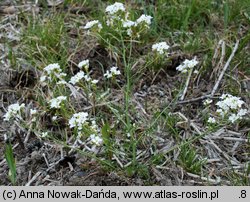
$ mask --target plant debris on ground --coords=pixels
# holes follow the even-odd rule
[[[26,1],[20,0],[2,0],[0,4],[0,185],[145,185],[250,185],[250,19],[250,0],[229,0],[225,1],[215,0],[146,1],[136,0],[125,1],[51,0]]]

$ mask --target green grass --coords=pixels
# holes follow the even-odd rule
[[[237,81],[231,78],[234,74],[234,66],[245,75],[249,75],[250,54],[249,49],[250,34],[249,30],[250,22],[250,0],[235,1],[229,0],[224,1],[196,0],[162,0],[156,1],[155,5],[142,0],[126,1],[126,6],[131,8],[131,17],[136,18],[143,13],[153,16],[153,22],[150,30],[144,33],[141,41],[129,41],[123,33],[105,26],[102,32],[94,37],[84,35],[79,27],[84,25],[85,21],[97,19],[105,23],[104,12],[105,6],[114,1],[67,0],[56,10],[45,6],[47,2],[43,1],[44,6],[39,16],[23,15],[21,22],[23,26],[19,48],[22,52],[15,54],[11,48],[8,56],[13,67],[21,67],[17,58],[21,57],[32,67],[39,70],[52,63],[59,63],[64,71],[68,73],[67,78],[73,75],[71,62],[72,56],[78,52],[83,44],[89,49],[89,45],[101,44],[102,48],[108,51],[109,55],[115,55],[123,75],[119,81],[103,81],[103,86],[94,89],[84,84],[78,91],[86,93],[87,101],[78,100],[68,104],[61,110],[50,111],[48,106],[47,99],[64,93],[70,96],[71,92],[66,88],[59,87],[51,81],[51,86],[44,88],[36,85],[34,92],[37,104],[51,116],[58,115],[63,119],[68,120],[74,112],[83,109],[88,104],[93,106],[90,111],[90,115],[95,118],[100,126],[105,148],[101,156],[74,149],[90,159],[94,158],[107,170],[120,172],[129,177],[138,176],[150,184],[150,167],[175,163],[186,171],[203,176],[207,176],[209,171],[205,156],[206,155],[199,141],[206,135],[216,131],[217,127],[210,127],[206,120],[214,109],[212,108],[202,114],[203,106],[198,104],[183,106],[175,105],[186,79],[186,75],[181,76],[177,74],[175,81],[169,81],[172,100],[162,106],[154,106],[153,102],[149,108],[156,107],[152,113],[147,110],[147,101],[141,105],[149,115],[145,116],[134,102],[134,94],[141,81],[151,85],[146,79],[154,78],[162,70],[167,72],[174,59],[170,58],[157,58],[151,52],[151,45],[156,42],[165,41],[172,47],[170,52],[180,56],[179,63],[185,59],[197,56],[200,63],[201,80],[207,81],[214,68],[212,64],[212,58],[219,39],[223,39],[226,44],[226,54],[225,63],[231,52],[236,39],[240,39],[239,48],[231,64],[228,74],[224,79],[223,88],[220,92],[228,92],[235,95],[249,97],[249,95],[242,94],[239,88],[235,88]],[[69,149],[70,147],[67,143],[69,136],[77,136],[77,132],[66,127],[56,132],[53,127],[59,127],[61,123],[55,123],[52,128],[48,139]],[[232,172],[226,179],[230,179],[234,185],[249,184],[247,177],[249,168],[247,168],[246,177]],[[89,12],[74,15],[66,8],[81,7],[90,8]],[[189,97],[195,91],[197,79],[191,78]],[[192,120],[203,131],[199,134],[189,126]],[[159,152],[167,141],[173,141],[173,145],[164,152]],[[187,121],[172,112],[179,111],[187,116]],[[151,157],[140,156],[140,151],[150,151]],[[9,165],[13,173],[16,171],[9,154]],[[71,29],[76,29],[77,37],[73,39],[70,35]],[[91,69],[90,72],[105,72],[104,67],[101,63],[102,70]],[[47,130],[46,126],[41,122],[39,126],[41,130]],[[122,96],[121,100],[114,103],[111,102],[118,96]],[[86,127],[86,138],[91,134],[91,130]],[[85,52],[76,59],[80,59],[87,56]],[[12,173],[11,181],[15,182],[15,177]],[[118,160],[112,159],[115,154]],[[94,93],[94,98],[88,95]]]
[[[69,45],[69,39],[67,35],[67,31],[65,25],[65,18],[64,14],[58,14],[44,15],[44,17],[33,18],[27,15],[27,24],[22,34],[22,38],[21,42],[26,59],[28,61],[33,65],[37,66],[38,64],[43,65],[53,63],[56,61],[63,66],[67,64],[68,51]],[[40,66],[39,68],[44,68]]]
[[[9,177],[11,182],[13,186],[16,185],[17,178],[15,177],[17,176],[16,169],[16,165],[15,158],[13,152],[12,145],[9,143],[7,143],[5,147],[5,158],[7,162],[9,169]]]
[[[191,146],[192,145],[186,144],[180,147],[180,153],[179,162],[181,166],[189,172],[197,174],[201,175],[202,167],[206,165],[206,159],[204,158],[200,158],[198,154],[197,153],[196,149]]]

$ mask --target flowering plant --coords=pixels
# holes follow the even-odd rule
[[[110,43],[114,40],[117,42],[126,38],[139,38],[144,35],[151,25],[152,17],[148,15],[142,14],[139,18],[135,19],[132,18],[130,12],[126,9],[125,5],[119,2],[115,2],[115,3],[106,7],[105,11],[104,22],[102,23],[98,20],[88,21],[84,27],[84,29],[88,30],[88,33],[92,33],[96,36],[102,41]]]
[[[217,118],[213,117],[209,117],[208,122],[213,124],[217,122],[218,121],[224,121],[229,122],[233,124],[242,120],[245,115],[247,115],[248,111],[246,108],[243,108],[244,102],[240,97],[238,97],[228,94],[224,94],[220,97],[220,101],[219,101],[215,104],[217,107],[216,113],[218,116]],[[208,104],[212,103],[210,101],[206,101],[206,105],[208,102]]]

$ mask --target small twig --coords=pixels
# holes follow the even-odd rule
[[[222,160],[218,158],[214,158],[216,159],[208,159],[207,162],[208,163],[220,162]]]
[[[222,51],[220,60],[217,66],[221,66],[220,65],[222,66],[226,53],[226,46],[224,41],[223,41],[222,45],[221,49],[222,47]]]
[[[229,66],[231,61],[233,58],[238,48],[239,44],[239,40],[237,40],[234,48],[231,54],[222,71],[217,81],[214,86],[214,87],[211,92],[211,94],[204,95],[199,97],[188,100],[186,100],[182,101],[182,100],[176,103],[177,104],[188,104],[194,102],[195,102],[209,98],[212,99],[214,96],[215,92],[216,92],[223,77],[225,73],[225,72]],[[223,54],[224,56],[224,51],[225,51],[223,47],[222,49],[222,57],[224,57]]]
[[[143,156],[143,155],[147,153],[148,152],[144,151],[142,152],[136,157],[136,161],[137,160]],[[125,168],[129,166],[134,162],[131,161],[125,165],[124,166]]]
[[[187,78],[183,92],[180,98],[180,101],[184,100],[184,98],[186,94],[189,84],[191,76],[193,71],[191,70],[190,70]]]
[[[69,162],[67,162],[69,166],[71,172],[74,171],[73,165]]]
[[[31,133],[31,129],[29,129],[26,136],[24,140],[24,144],[26,144],[28,141],[30,137]]]
[[[30,170],[28,173],[28,181],[32,180],[31,179],[31,176],[32,174]]]
[[[188,173],[187,171],[187,175],[194,178],[199,179],[203,180],[201,181],[206,181],[213,184],[217,184],[220,183],[220,179],[215,180],[210,178],[211,177],[203,177],[196,175],[192,173]],[[229,184],[231,183],[227,181],[226,181],[225,182]]]
[[[198,128],[196,124],[194,122],[190,121],[190,126],[200,135],[202,135],[202,133]],[[178,114],[180,118],[181,116],[182,120],[183,118],[185,122],[188,122],[189,119],[183,114],[181,112],[177,112],[173,114]]]
[[[216,83],[215,84],[213,90],[212,88],[211,96],[214,96],[215,92],[216,92],[223,77],[226,71],[230,64],[230,63],[234,56],[238,48],[239,44],[239,40],[237,40],[233,50],[223,69]]]
[[[48,168],[50,167],[50,165],[46,157],[45,153],[42,153],[42,155],[45,161]]]
[[[219,50],[223,41],[224,40],[220,40],[217,45],[212,59],[212,65],[215,66],[216,59],[217,59],[219,54]]]
[[[124,168],[124,166],[121,162],[116,155],[113,155],[113,157],[117,162],[121,168]]]
[[[214,139],[224,140],[233,141],[244,142],[247,143],[248,141],[248,139],[239,138],[229,137],[217,137],[213,136],[209,138]]]
[[[199,101],[204,100],[208,98],[212,98],[210,94],[206,94],[208,95],[205,95],[195,98],[187,100],[182,101],[178,101],[177,104],[189,104],[190,103]]]
[[[218,71],[218,69],[220,69],[222,67],[225,56],[225,42],[222,40],[220,40],[217,47],[216,48],[214,56],[212,60],[213,71],[212,72],[210,77],[210,81],[212,78],[214,73]],[[217,59],[220,46],[221,46],[221,56],[219,62],[218,61],[217,65],[215,65],[216,59]]]
[[[25,186],[29,186],[40,176],[42,172],[38,171],[32,178],[28,183],[27,182]]]

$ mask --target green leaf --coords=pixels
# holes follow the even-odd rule
[[[15,159],[13,154],[12,145],[9,143],[6,144],[5,153],[5,158],[7,162],[8,166],[10,170],[9,171],[9,176],[12,183],[14,186],[16,183],[16,166]]]

